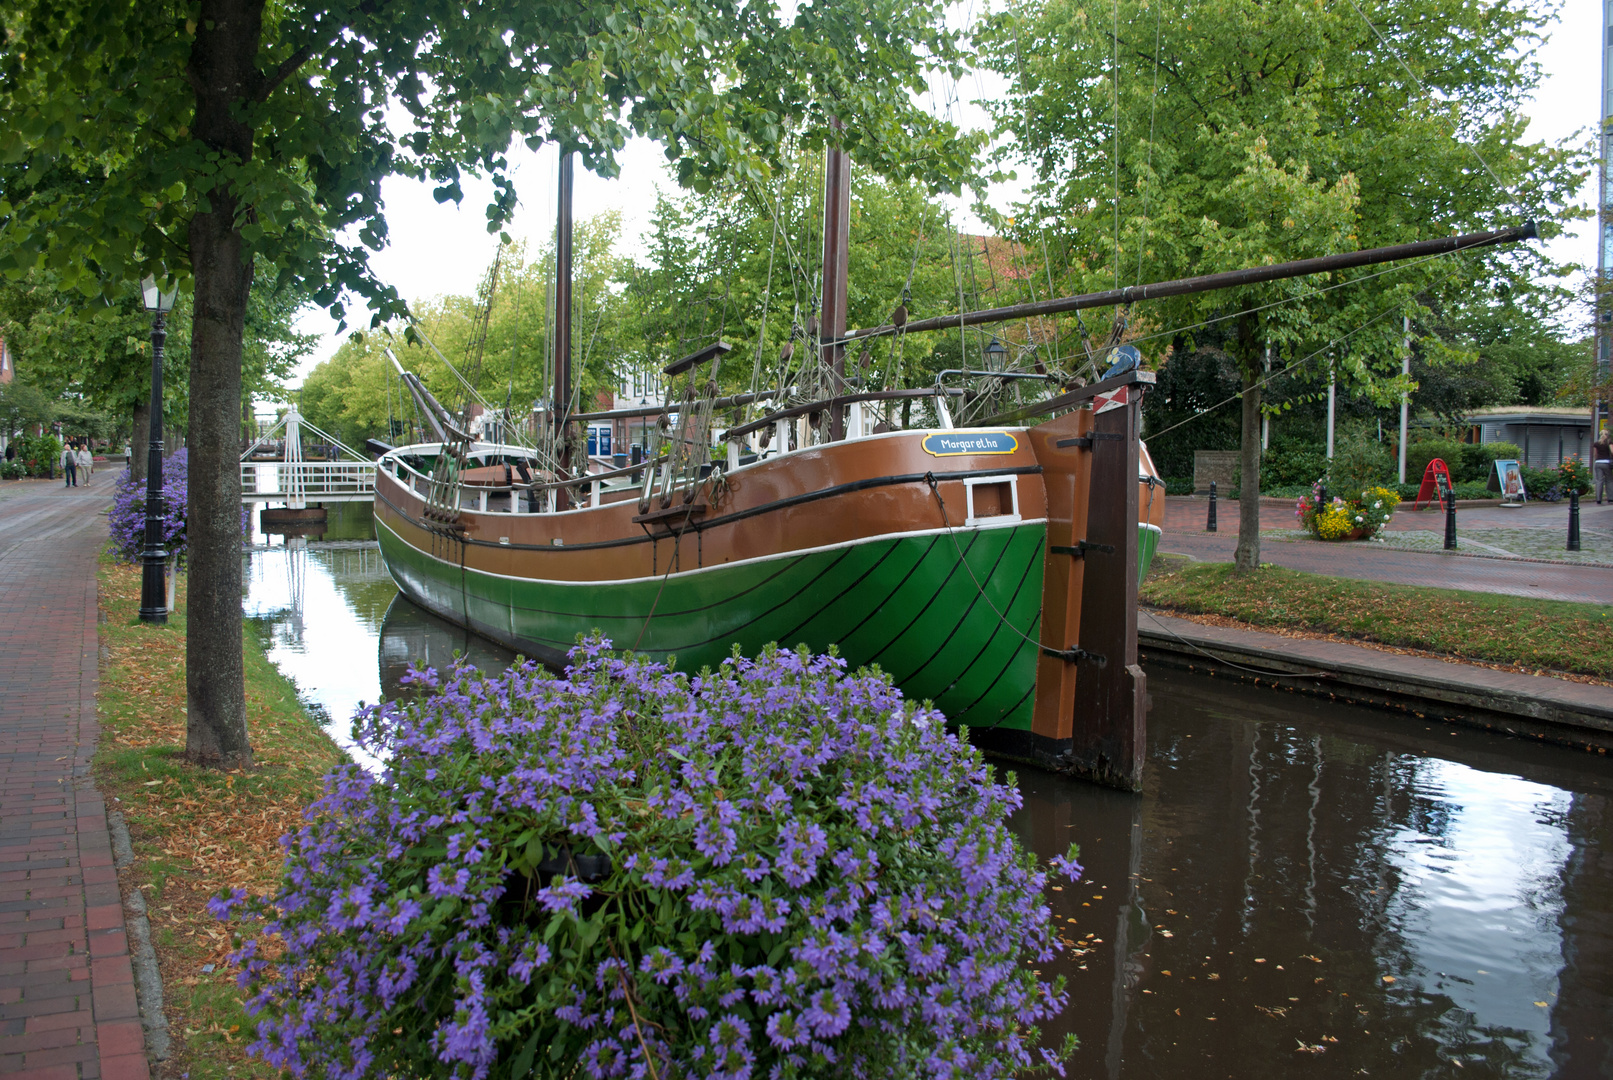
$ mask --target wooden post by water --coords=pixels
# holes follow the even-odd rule
[[[1079,647],[1091,657],[1080,664],[1075,689],[1070,771],[1093,781],[1127,790],[1141,790],[1145,745],[1146,681],[1137,659],[1139,437],[1142,387],[1132,384],[1095,399],[1087,521],[1087,548],[1080,621]]]

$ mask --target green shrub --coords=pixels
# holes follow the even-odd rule
[[[1335,453],[1328,474],[1330,492],[1350,500],[1358,500],[1365,489],[1378,487],[1394,481],[1395,463],[1385,445],[1377,441],[1372,432],[1364,426],[1351,426],[1340,432],[1335,442]]]
[[[1305,440],[1275,440],[1263,456],[1261,470],[1262,491],[1269,491],[1279,487],[1308,486],[1327,473],[1327,462],[1324,445]]]
[[[1454,439],[1440,438],[1430,438],[1409,443],[1407,450],[1407,480],[1419,484],[1430,461],[1436,458],[1443,460],[1451,471],[1453,483],[1469,479],[1483,479],[1476,476],[1469,476],[1464,473],[1463,445]]]
[[[26,475],[38,477],[53,476],[58,469],[63,449],[63,442],[53,435],[35,436],[23,435],[14,440],[17,450],[16,462],[22,463]]]
[[[1536,468],[1525,465],[1519,465],[1528,498],[1532,500],[1552,502],[1559,501],[1567,496],[1568,488],[1559,469],[1555,467]]]
[[[1167,478],[1165,482],[1167,495],[1176,496],[1191,495],[1194,491],[1194,480],[1190,477],[1184,478]]]
[[[1522,455],[1521,449],[1514,444],[1502,442],[1495,442],[1484,444],[1463,444],[1462,449],[1463,466],[1461,476],[1455,478],[1464,481],[1475,481],[1488,483],[1490,477],[1494,472],[1494,462],[1498,460],[1521,459]]]
[[[1488,490],[1482,481],[1468,481],[1454,484],[1453,491],[1458,500],[1478,500],[1495,498],[1496,494]],[[1417,483],[1390,485],[1391,489],[1398,491],[1402,502],[1406,504],[1408,509],[1413,505],[1420,489],[1420,479]],[[1430,501],[1437,506],[1437,491],[1436,497]]]

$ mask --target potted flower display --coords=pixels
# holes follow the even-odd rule
[[[1310,495],[1297,501],[1295,514],[1302,527],[1318,539],[1330,541],[1370,539],[1390,521],[1399,502],[1399,494],[1381,485],[1361,489],[1354,499],[1335,495],[1328,500],[1323,481],[1316,481]]]

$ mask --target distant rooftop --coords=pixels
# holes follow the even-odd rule
[[[1588,425],[1590,421],[1590,411],[1588,407],[1514,406],[1495,406],[1472,410],[1465,414],[1469,422],[1491,421],[1513,418],[1520,420],[1526,417],[1544,419],[1548,418],[1575,421],[1582,421]]]

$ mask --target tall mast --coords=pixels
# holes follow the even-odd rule
[[[822,274],[822,316],[820,322],[820,356],[833,372],[831,394],[838,397],[844,393],[845,346],[843,342],[847,326],[847,282],[849,270],[850,160],[844,150],[831,145],[826,154]],[[838,406],[830,410],[830,439],[836,441],[845,437],[845,418],[843,409]],[[844,126],[837,120],[831,120],[831,127],[838,131]]]
[[[560,155],[557,206],[553,405],[553,411],[560,471],[569,476],[570,458],[568,433],[572,383],[571,361],[572,357],[572,272],[573,250],[572,223],[573,181],[573,152],[563,150]],[[559,488],[556,497],[564,503],[565,488]]]

